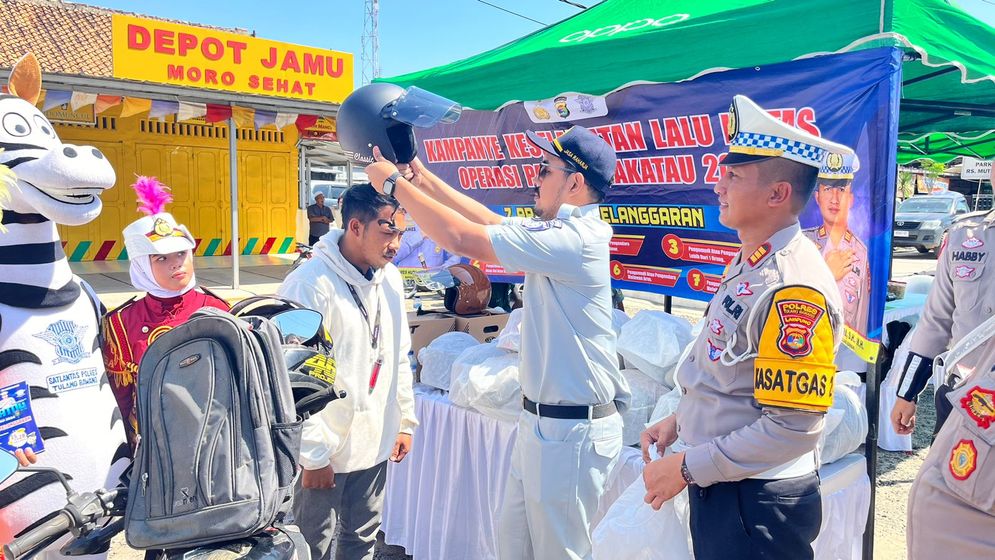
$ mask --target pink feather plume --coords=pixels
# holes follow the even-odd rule
[[[173,200],[168,188],[155,177],[142,176],[138,176],[136,181],[131,185],[137,194],[139,206],[138,210],[147,215],[153,215],[162,212],[167,204]]]

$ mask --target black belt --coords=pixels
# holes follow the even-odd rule
[[[523,397],[523,406],[525,410],[538,416],[542,417],[558,419],[571,419],[575,420],[586,419],[597,419],[609,416],[617,412],[617,407],[615,402],[590,406],[580,405],[556,405],[535,403],[526,397]]]

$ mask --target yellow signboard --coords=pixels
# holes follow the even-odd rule
[[[50,121],[54,123],[91,125],[95,124],[94,106],[91,104],[74,111],[68,103],[53,107],[44,112]]]
[[[113,75],[117,78],[183,86],[315,101],[339,103],[353,90],[353,54],[272,41],[228,32],[118,14],[112,15]]]

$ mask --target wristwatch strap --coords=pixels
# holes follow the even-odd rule
[[[686,459],[682,460],[681,469],[681,475],[686,484],[690,485],[694,485],[694,480],[690,473],[690,472],[686,464]]]
[[[396,187],[396,181],[402,177],[401,172],[393,172],[385,181],[383,187],[383,194],[393,198]]]

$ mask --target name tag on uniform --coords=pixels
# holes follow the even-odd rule
[[[21,382],[0,389],[0,448],[12,453],[19,449],[30,448],[36,453],[44,451],[44,445],[31,407],[30,390],[26,382]]]

